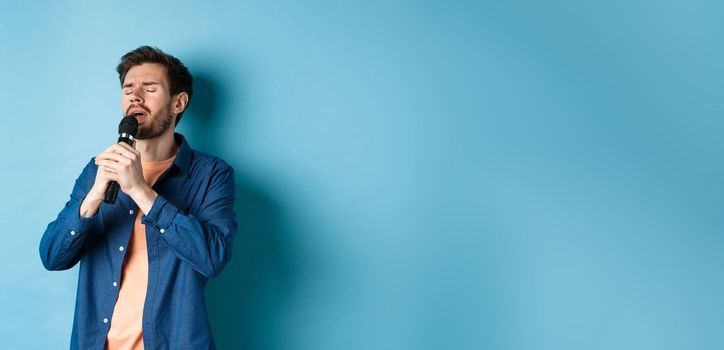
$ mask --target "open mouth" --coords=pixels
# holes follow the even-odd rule
[[[134,117],[140,122],[148,116],[148,112],[146,111],[142,108],[138,107],[135,107],[128,110],[127,116],[131,116]]]

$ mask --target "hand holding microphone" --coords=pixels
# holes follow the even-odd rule
[[[117,169],[120,161],[127,164],[134,164],[129,157],[140,158],[139,153],[132,147],[135,136],[138,131],[138,122],[134,117],[126,116],[121,121],[119,125],[119,133],[118,144],[114,144],[96,157],[95,162],[98,167],[94,184],[81,205],[80,210],[80,216],[88,218],[96,214],[101,202],[105,202],[109,204],[114,204],[117,198],[119,187],[123,187],[117,181],[119,178]],[[140,159],[137,166],[140,168]],[[142,170],[140,170],[142,179]],[[125,156],[121,155],[125,152]]]
[[[133,146],[134,139],[138,131],[138,122],[135,117],[129,116],[125,116],[121,121],[119,125],[119,135],[118,142],[119,144],[124,143],[128,145]],[[120,186],[117,181],[111,181],[108,186],[105,193],[104,202],[108,204],[115,204]],[[128,162],[117,158],[106,157],[105,159],[108,160],[127,163]],[[113,146],[103,153],[112,152],[114,147]],[[117,150],[117,154],[124,156],[122,153]],[[97,156],[96,162],[99,166],[99,160]],[[131,156],[126,158],[132,158]]]

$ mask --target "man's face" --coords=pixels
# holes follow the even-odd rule
[[[126,116],[135,116],[139,123],[139,129],[136,139],[148,139],[157,137],[167,131],[175,120],[172,107],[173,101],[165,67],[156,63],[146,63],[132,67],[126,74],[122,87],[122,108]]]

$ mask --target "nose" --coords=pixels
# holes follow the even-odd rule
[[[132,93],[129,96],[129,101],[132,103],[142,103],[143,101],[142,93],[142,89],[133,89]]]

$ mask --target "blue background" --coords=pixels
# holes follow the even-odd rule
[[[0,339],[5,349],[57,349],[68,348],[78,271],[45,272],[36,251],[42,232],[64,204],[84,163],[113,142],[120,114],[120,88],[114,68],[123,53],[143,44],[155,45],[185,61],[195,76],[197,92],[179,128],[193,146],[226,159],[237,170],[239,234],[232,263],[207,289],[207,300],[217,344],[226,349],[724,349],[724,240],[723,85],[722,2],[682,0],[650,1],[350,1],[244,1],[137,1],[3,1],[0,7],[0,117],[2,121],[0,191]]]

